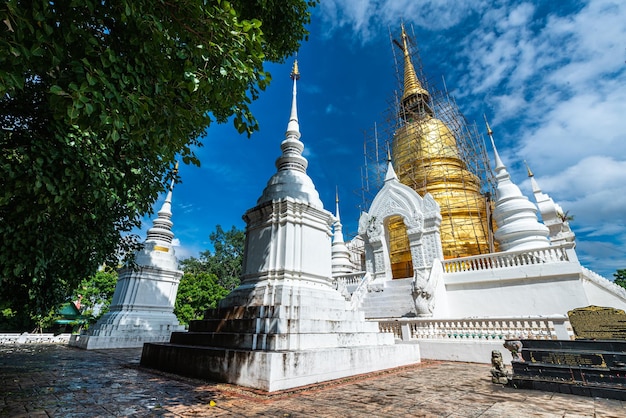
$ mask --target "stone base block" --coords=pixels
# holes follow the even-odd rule
[[[71,335],[68,345],[87,350],[106,349],[131,348],[139,348],[148,342],[169,342],[171,335],[171,331],[160,334],[147,334],[137,333],[130,335],[108,335],[104,336],[84,335]]]
[[[149,343],[144,345],[141,360],[142,366],[195,378],[224,382],[273,392],[355,375],[419,363],[421,359],[419,345],[415,343],[377,346],[349,347],[292,351],[253,351],[207,347],[199,347],[168,344]]]
[[[172,332],[182,332],[186,329],[180,325],[172,312],[128,311],[122,310],[120,311],[111,311],[102,316],[94,326],[90,328],[87,334],[73,335],[69,341],[69,345],[84,349],[141,348],[145,342],[169,342]]]

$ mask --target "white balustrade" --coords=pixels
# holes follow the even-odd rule
[[[443,268],[446,273],[454,273],[470,271],[480,271],[512,267],[551,263],[566,262],[570,260],[567,250],[571,250],[573,243],[565,243],[558,246],[554,246],[531,250],[494,253],[446,260],[442,262]]]
[[[379,321],[379,328],[381,332],[393,332],[397,340],[402,338],[402,326],[408,327],[410,340],[429,339],[470,340],[500,340],[520,338],[527,339],[540,339],[551,340],[558,339],[556,326],[566,329],[570,327],[569,320],[563,316],[551,317],[498,318],[475,318],[453,319],[413,319],[409,318],[390,321]]]
[[[337,285],[341,285],[342,284],[346,286],[357,285],[363,280],[365,274],[364,271],[352,273],[340,275],[333,278],[333,282]]]
[[[61,334],[57,335],[50,333],[0,333],[0,345],[25,344],[68,344],[71,334]]]
[[[365,273],[362,278],[357,287],[351,295],[349,302],[349,308],[352,310],[357,310],[368,291],[367,288],[373,277],[370,273]]]

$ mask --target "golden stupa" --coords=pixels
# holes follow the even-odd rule
[[[404,89],[400,105],[399,126],[393,138],[392,149],[394,167],[400,181],[417,191],[422,197],[429,192],[440,205],[442,214],[441,235],[444,258],[451,258],[490,253],[488,222],[488,202],[481,192],[481,183],[479,177],[468,170],[466,162],[461,157],[454,134],[442,120],[436,118],[430,104],[430,94],[419,81],[410,57],[406,33],[403,25],[402,30],[402,45],[404,60]],[[411,258],[401,219],[390,220],[388,225],[390,238],[390,256],[395,278],[406,277],[404,272],[411,266]]]

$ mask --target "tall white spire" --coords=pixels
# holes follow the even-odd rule
[[[297,60],[295,60],[291,74],[293,85],[291,110],[285,138],[281,144],[282,155],[276,161],[277,173],[270,179],[262,195],[258,200],[257,204],[275,200],[279,200],[287,197],[306,202],[321,209],[323,205],[312,181],[306,173],[308,162],[302,155],[305,146],[300,140],[300,132],[297,111],[297,81],[300,77]]]
[[[498,241],[502,250],[507,251],[512,251],[544,247],[549,246],[548,235],[548,228],[539,222],[536,214],[537,209],[521,192],[518,186],[512,182],[510,176],[497,151],[493,137],[493,133],[485,117],[487,131],[493,147],[496,164],[496,178],[497,182],[495,207],[493,215],[499,228],[494,234],[494,238]]]
[[[287,132],[293,132],[298,134],[298,139],[300,136],[299,125],[297,111],[297,81],[300,77],[297,60],[295,60],[293,66],[292,71],[290,75],[293,81],[292,100],[291,112],[289,121],[287,129]]]
[[[354,271],[354,267],[350,260],[350,253],[345,244],[342,229],[339,210],[339,200],[338,189],[336,189],[336,206],[335,221],[333,225],[334,229],[332,248],[332,272],[333,276],[350,273]]]
[[[153,227],[148,230],[147,235],[146,242],[151,241],[163,244],[171,244],[174,236],[174,234],[171,229],[174,223],[171,221],[172,213],[171,209],[172,195],[175,182],[175,179],[172,179],[164,202],[157,214],[157,218],[153,220]],[[174,177],[178,171],[178,163],[177,161],[174,171]]]

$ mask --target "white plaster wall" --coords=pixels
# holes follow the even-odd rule
[[[448,274],[444,274],[449,316],[456,318],[478,316],[476,317],[511,315],[543,315],[566,314],[568,310],[589,305],[589,300],[580,280],[580,268],[573,263],[564,263],[555,265],[544,265],[524,266],[523,270],[513,268]]]
[[[419,344],[422,359],[427,360],[460,361],[465,362],[484,363],[491,364],[491,354],[493,350],[500,351],[505,364],[510,365],[512,357],[509,351],[503,346],[504,340],[482,341],[453,341],[431,340],[420,339]],[[488,379],[489,375],[484,377]]]
[[[583,280],[583,287],[588,296],[589,304],[592,305],[621,309],[626,311],[626,299],[609,291],[606,287],[603,287],[589,280]]]
[[[171,312],[173,308],[180,279],[182,272],[176,271],[163,271],[158,269],[144,268],[135,271],[129,270],[122,270],[119,277],[111,306],[111,310],[117,310],[125,308],[140,309],[163,310]]]

